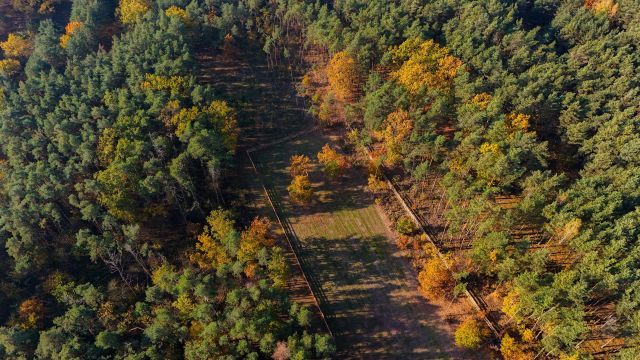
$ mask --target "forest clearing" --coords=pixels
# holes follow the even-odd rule
[[[297,246],[303,267],[321,300],[321,305],[336,339],[340,358],[394,359],[399,357],[410,359],[471,358],[471,354],[455,349],[453,342],[454,325],[444,321],[442,304],[429,304],[419,293],[415,274],[408,261],[395,245],[394,236],[371,197],[366,191],[366,180],[363,169],[353,169],[338,182],[327,181],[317,166],[312,172],[314,200],[311,206],[301,209],[291,202],[287,195],[287,168],[291,156],[302,154],[311,156],[319,151],[326,142],[332,142],[331,137],[317,132],[313,132],[262,150],[253,157],[269,191],[280,201],[277,205]]]

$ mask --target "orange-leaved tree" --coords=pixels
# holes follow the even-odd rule
[[[292,177],[303,175],[304,176],[308,175],[308,174],[311,169],[311,161],[309,157],[305,155],[293,155],[290,159],[289,171]]]
[[[74,33],[78,29],[82,26],[82,22],[76,21],[70,21],[65,27],[65,34],[63,34],[60,38],[60,43],[61,47],[66,48],[68,42],[71,37]]]
[[[272,247],[275,243],[274,239],[269,235],[269,231],[271,224],[269,220],[265,217],[256,217],[251,223],[248,228],[241,233],[241,238],[237,256],[240,261],[247,262],[256,261],[261,248],[266,247]]]
[[[345,51],[341,51],[334,54],[332,58],[327,66],[326,71],[331,93],[334,95],[337,100],[344,102],[350,102],[354,101],[359,91],[359,85],[360,79],[358,65],[355,59]]]
[[[323,169],[326,175],[330,178],[335,178],[340,175],[348,168],[348,164],[347,160],[345,156],[340,154],[328,144],[325,144],[320,152],[318,152],[317,157],[319,161],[323,166]]]
[[[419,272],[418,278],[420,289],[424,296],[431,299],[439,299],[451,296],[453,287],[455,286],[455,280],[450,272],[446,267],[443,261],[437,257],[432,257],[425,262],[422,271]]]
[[[611,18],[617,14],[619,5],[612,0],[584,0],[584,6],[589,9],[596,13],[604,14]]]
[[[19,316],[22,322],[22,327],[27,328],[34,328],[40,325],[44,319],[45,313],[45,308],[43,302],[37,298],[31,298],[26,300],[21,303],[18,310]]]
[[[310,202],[313,194],[310,181],[308,175],[296,175],[293,179],[291,184],[287,188],[291,199],[295,202],[299,204],[306,204]]]

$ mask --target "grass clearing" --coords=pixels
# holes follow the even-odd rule
[[[287,189],[291,178],[288,172],[289,158],[296,154],[305,154],[315,161],[317,153],[325,143],[333,143],[331,136],[316,131],[284,143],[260,150],[252,154],[264,182],[275,201],[298,252],[303,268],[321,302],[321,306],[334,333],[339,351],[338,358],[413,359],[470,358],[453,347],[452,334],[438,314],[438,307],[425,301],[418,293],[416,275],[408,262],[394,244],[385,220],[379,212],[371,196],[365,191],[366,179],[362,169],[351,169],[343,179],[328,181],[316,163],[310,175],[314,191],[314,203],[308,206],[297,206],[289,200]]]

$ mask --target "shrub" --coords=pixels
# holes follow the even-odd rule
[[[416,231],[417,229],[416,225],[415,224],[410,218],[406,217],[401,217],[396,223],[396,229],[400,234],[405,235],[409,235]]]
[[[472,318],[468,318],[464,320],[456,330],[455,335],[455,342],[457,346],[466,348],[474,350],[479,348],[482,344],[484,340],[485,336],[484,332],[479,323],[476,319]]]

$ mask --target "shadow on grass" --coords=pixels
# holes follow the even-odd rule
[[[426,359],[446,357],[446,353],[441,351],[437,339],[441,336],[436,329],[424,325],[434,314],[436,307],[423,301],[415,290],[415,283],[407,283],[407,279],[416,275],[404,273],[407,269],[406,259],[397,254],[384,236],[380,235],[362,237],[355,234],[339,238],[315,237],[299,238],[284,211],[278,195],[273,187],[269,186],[267,190],[273,201],[286,233],[305,273],[335,336],[341,358],[348,357],[386,359]]]

